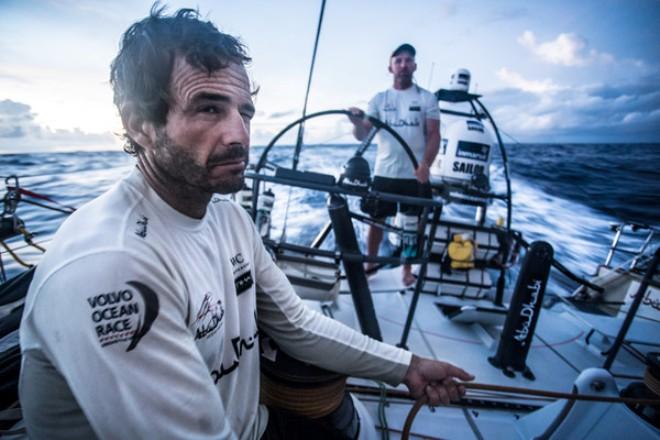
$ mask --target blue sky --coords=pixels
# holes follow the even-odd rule
[[[434,91],[447,85],[450,74],[458,67],[469,68],[473,77],[472,90],[480,94],[501,128],[520,142],[659,142],[660,138],[660,0],[509,1],[371,1],[327,0],[323,29],[308,111],[364,106],[372,95],[390,85],[391,79],[386,69],[390,51],[404,41],[417,46],[417,83]],[[50,0],[36,1],[0,0],[0,153],[73,149],[119,149],[116,133],[122,132],[108,82],[108,67],[117,50],[120,35],[131,23],[147,14],[151,1]],[[257,101],[258,114],[253,123],[253,145],[263,144],[301,113],[320,1],[250,1],[198,0],[194,3],[168,2],[170,12],[180,7],[196,7],[224,31],[240,36],[254,60],[248,72],[261,89]],[[324,127],[326,138],[348,130],[343,123]]]

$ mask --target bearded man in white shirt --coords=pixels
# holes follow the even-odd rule
[[[417,67],[415,60],[416,50],[412,45],[405,43],[395,49],[391,55],[388,69],[393,79],[392,87],[374,96],[369,103],[366,114],[385,122],[401,136],[411,149],[418,163],[418,168],[414,168],[404,149],[394,137],[383,130],[378,131],[378,148],[374,172],[373,189],[377,191],[417,197],[430,198],[429,170],[439,150],[440,136],[440,113],[437,100],[433,94],[413,83],[413,75]],[[419,216],[421,210],[415,206],[377,200],[365,209],[369,215],[376,220],[383,221],[399,212],[412,216]],[[362,110],[354,107],[349,109],[354,114],[348,118],[354,125],[354,136],[361,141],[365,139],[372,128],[372,124],[365,118]],[[369,256],[376,256],[383,236],[383,229],[370,225],[367,241],[367,252]],[[409,264],[403,264],[402,282],[406,285],[411,285],[415,280]],[[366,270],[373,268],[371,263]]]
[[[23,361],[19,389],[28,435],[33,438],[272,439],[284,430],[288,439],[303,438],[313,429],[317,439],[357,437],[355,423],[337,427],[317,426],[302,434],[280,417],[269,417],[269,408],[259,404],[260,361],[257,336],[264,330],[289,356],[340,373],[406,384],[414,397],[426,396],[432,405],[458,399],[465,391],[454,379],[471,380],[470,374],[448,363],[426,359],[369,338],[305,307],[266,250],[251,219],[239,205],[214,195],[234,192],[242,187],[250,143],[250,122],[254,114],[253,93],[244,65],[250,60],[238,39],[218,31],[212,23],[200,20],[197,12],[186,8],[169,17],[155,5],[148,17],[132,25],[123,36],[119,54],[112,63],[111,82],[125,131],[126,150],[136,156],[136,168],[107,192],[82,207],[62,225],[35,274],[26,301],[20,332]]]

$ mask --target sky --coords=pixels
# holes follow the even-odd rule
[[[417,47],[417,84],[432,91],[447,86],[450,75],[458,68],[468,68],[472,74],[471,91],[480,94],[508,142],[577,143],[660,142],[660,0],[550,0],[544,1],[410,0],[406,2],[385,0],[327,0],[307,112],[365,106],[374,94],[392,85],[387,65],[392,50],[404,41]],[[129,25],[148,14],[152,1],[0,0],[0,153],[64,150],[119,149],[122,130],[109,83],[109,66],[118,49],[119,38]],[[263,145],[301,114],[321,1],[197,0],[193,2],[166,1],[170,13],[181,7],[198,8],[202,16],[214,22],[222,31],[240,37],[254,60],[248,69],[251,80],[261,88],[255,102],[258,111],[252,125],[252,145]],[[322,128],[324,138],[350,142],[347,124],[343,119]]]

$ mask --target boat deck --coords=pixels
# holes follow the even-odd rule
[[[528,380],[518,373],[512,379],[490,364],[487,359],[496,353],[501,326],[484,325],[476,323],[458,323],[448,319],[436,305],[437,302],[452,302],[450,297],[421,294],[407,343],[410,350],[419,355],[450,362],[463,368],[476,376],[475,382],[562,392],[570,392],[580,371],[592,367],[602,367],[605,357],[601,352],[611,344],[611,339],[597,332],[586,342],[591,329],[586,320],[576,316],[575,311],[568,311],[568,305],[558,302],[551,307],[542,309],[526,363],[536,377],[535,380]],[[526,414],[526,410],[442,407],[434,409],[425,408],[417,415],[412,431],[428,438],[458,439],[471,438],[518,438],[514,422]],[[382,270],[369,279],[376,314],[384,341],[393,344],[400,342],[413,294],[412,289],[406,289],[400,282],[400,268]],[[645,366],[643,362],[625,349],[621,349],[611,369],[621,389],[632,380],[641,380]],[[359,325],[351,297],[345,284],[337,301],[328,307],[321,308],[319,303],[307,302],[313,307],[356,329]],[[401,430],[412,403],[395,399],[387,405],[386,412],[391,438],[398,438],[397,430]],[[361,399],[372,415],[378,424],[378,396]],[[550,400],[516,397],[505,401],[538,406],[546,405]],[[475,392],[468,392],[468,397],[484,397],[491,400],[495,397]],[[373,382],[351,379],[352,383],[368,384],[374,386]],[[640,351],[646,351],[650,346],[638,346]],[[657,344],[660,345],[660,332],[656,332]],[[492,304],[483,300],[481,304]]]

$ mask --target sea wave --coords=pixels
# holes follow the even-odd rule
[[[660,144],[619,145],[599,144],[566,145],[518,144],[509,147],[509,153],[513,206],[513,228],[521,231],[528,241],[543,240],[553,245],[557,259],[576,273],[588,274],[604,261],[612,235],[609,224],[627,221],[657,225],[660,219]],[[134,159],[122,152],[77,152],[0,155],[0,167],[3,177],[17,174],[22,187],[48,196],[65,205],[79,206],[108,189],[134,166]],[[284,232],[288,240],[308,245],[327,221],[326,195],[318,192],[275,185],[276,207],[273,213],[273,237],[280,238]],[[349,145],[320,145],[306,147],[301,155],[300,169],[338,176],[344,163],[353,155],[356,147]],[[37,241],[46,245],[66,216],[58,212],[45,210],[36,206],[20,203],[17,212]],[[491,183],[495,192],[504,193],[506,188],[501,157],[495,157],[490,169]],[[33,263],[39,260],[39,251],[24,245],[19,237],[7,242],[21,257]],[[277,147],[270,158],[280,165],[291,165],[292,147]],[[473,210],[459,205],[447,205],[442,214],[454,217],[473,217]],[[23,268],[3,251],[2,258],[8,277],[19,273]],[[496,202],[487,209],[490,222],[506,215],[504,203]],[[564,278],[554,275],[551,287],[564,294],[574,286]],[[364,243],[366,227],[359,224],[356,230],[359,242]],[[264,147],[254,147],[251,152],[251,163],[256,162]],[[633,248],[642,244],[639,236],[631,241]],[[374,148],[365,155],[373,164]],[[357,209],[358,200],[351,199],[351,206]],[[624,262],[622,256],[616,263]]]

